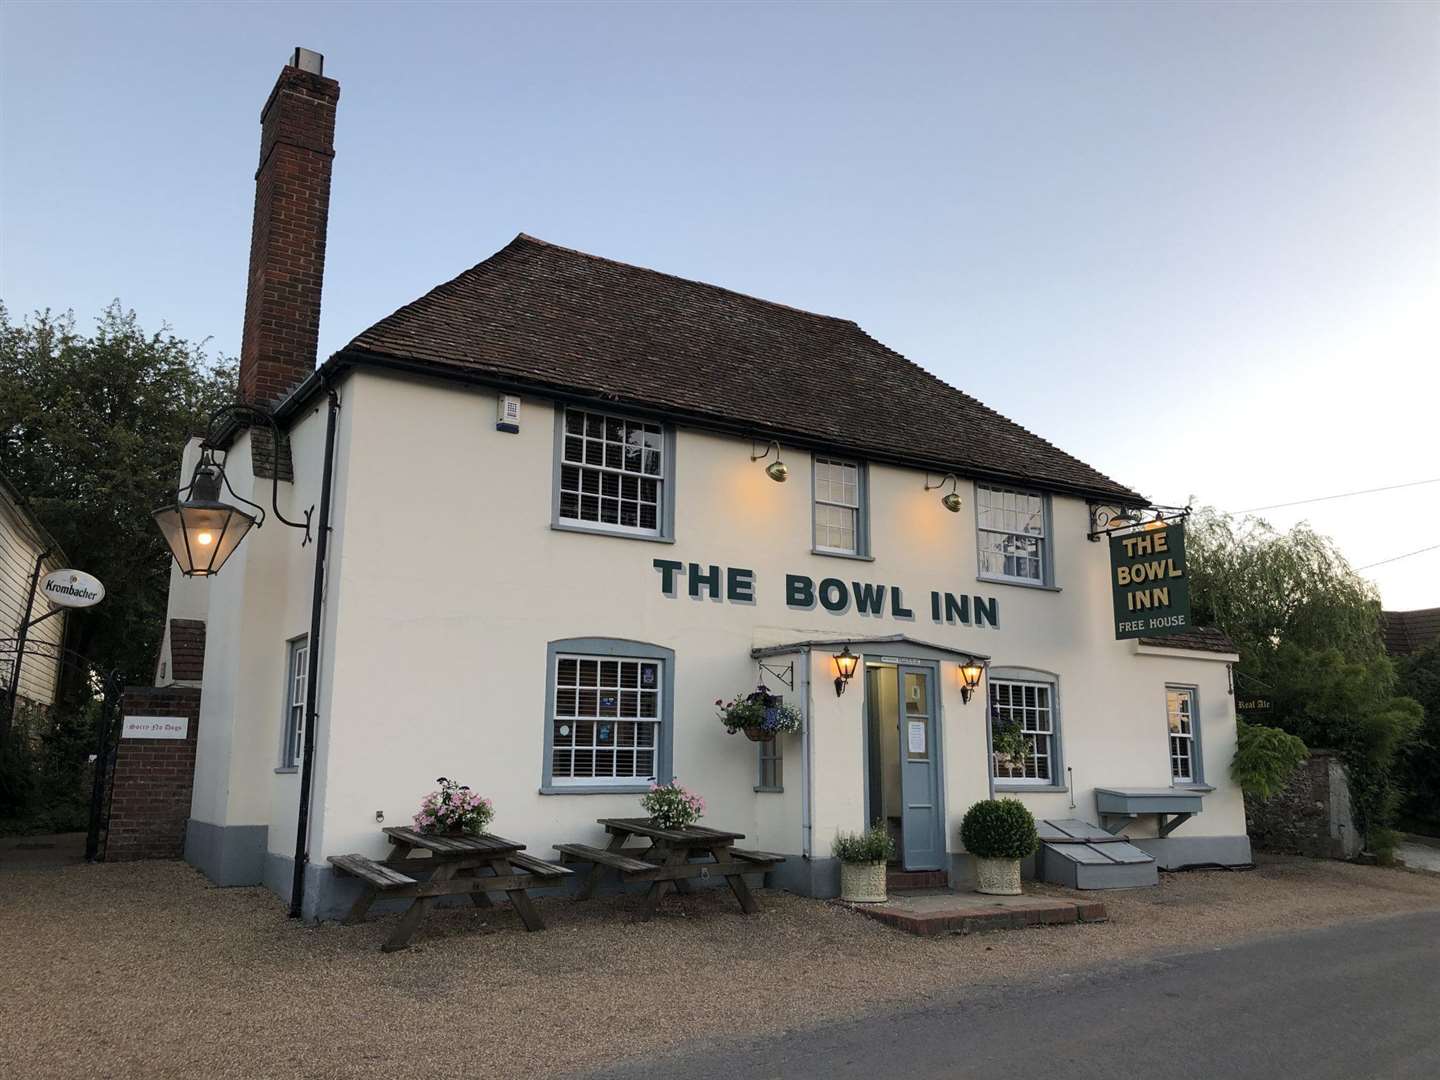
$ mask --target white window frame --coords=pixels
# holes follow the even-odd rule
[[[1203,773],[1198,726],[1198,692],[1194,686],[1166,684],[1166,731],[1171,783],[1177,786],[1187,786],[1203,784]],[[1188,709],[1184,711],[1189,723],[1189,732],[1177,731],[1171,728],[1172,708],[1172,695],[1188,702]],[[1180,775],[1177,771],[1178,763],[1183,756],[1188,762],[1188,775]]]
[[[1020,709],[1022,731],[1035,747],[1042,736],[1046,740],[1044,756],[1048,765],[1049,777],[1014,775],[1013,770],[998,768],[992,755],[990,762],[991,776],[997,790],[1012,787],[1060,787],[1063,764],[1061,753],[1059,691],[1058,680],[1045,673],[1020,670],[1013,672],[993,668],[987,676],[988,721],[994,729],[996,708]],[[1023,704],[1023,690],[1026,686],[1045,691],[1048,703],[1043,710],[1049,725],[1048,731],[1039,730],[1025,714],[1030,709]],[[1022,705],[996,705],[996,690],[1002,685],[1010,688],[1012,695],[1017,687],[1022,692]],[[1031,760],[1041,756],[1032,752]],[[1037,715],[1041,711],[1038,705],[1034,709]]]
[[[1042,492],[1010,486],[977,482],[974,487],[975,496],[977,562],[978,577],[983,580],[1053,589],[1053,568],[1051,504],[1050,497]],[[994,552],[984,541],[987,534],[991,536],[1012,537],[1037,542],[1038,577],[1005,573],[1002,561],[1007,558],[1033,558],[1028,555],[1007,556],[1001,553],[1002,568],[999,572],[986,567],[986,554]],[[1039,500],[1040,533],[996,528],[985,524],[985,513],[1019,512],[1017,508],[993,505],[991,498],[997,495]]]
[[[551,528],[673,543],[674,529],[674,475],[675,439],[673,426],[653,420],[582,406],[555,405],[555,437]],[[638,510],[650,502],[639,498],[639,488],[650,481],[656,485],[655,527],[622,524],[618,519],[625,503],[634,503]],[[582,503],[587,498],[600,499],[600,513],[606,500],[617,500],[617,521],[611,522],[566,515],[564,503],[572,495]],[[617,442],[606,438],[603,429],[616,422],[641,431],[640,470],[624,468],[625,447],[634,445],[628,441]],[[617,495],[584,492],[584,478],[587,473],[597,475],[602,486],[606,476],[616,477]],[[582,458],[588,457],[587,448],[593,445],[601,447],[600,463],[568,460],[573,441],[578,439]],[[659,472],[645,472],[645,454],[659,454]],[[581,434],[568,431],[567,419],[572,416],[584,417]],[[606,447],[620,447],[621,465],[606,462]],[[565,486],[566,469],[577,469],[578,489]],[[601,436],[589,434],[589,421],[593,416],[602,426]],[[627,498],[623,492],[628,481],[637,487],[636,498]],[[653,443],[643,436],[654,435]]]
[[[297,769],[303,759],[303,746],[310,653],[308,635],[301,635],[287,642],[286,675],[283,698],[284,705],[282,727],[281,769]]]
[[[868,470],[863,462],[832,455],[816,454],[812,456],[812,551],[817,554],[862,558],[870,558],[868,510]],[[853,516],[853,547],[847,548],[820,543],[820,510],[821,506],[850,511]],[[819,470],[823,464],[854,470],[855,501],[851,503],[835,498],[832,481],[828,498],[821,498]]]
[[[547,740],[549,759],[548,783],[555,788],[628,788],[657,781],[662,771],[662,745],[665,736],[666,660],[657,656],[622,656],[562,651],[555,654],[547,693],[550,736]],[[597,756],[607,751],[615,761],[627,748],[637,756],[643,751],[649,753],[649,769],[621,775],[599,776],[592,774]],[[577,736],[580,725],[591,725],[592,731],[589,743],[572,742],[568,747],[558,745],[560,727],[572,725]],[[582,752],[591,754],[592,776],[574,776],[575,759]],[[575,689],[576,705],[574,713],[563,712],[560,705],[561,690]],[[562,685],[559,672],[566,661],[577,664],[576,682]],[[581,679],[582,664],[597,664],[596,686],[588,687]],[[595,691],[596,707],[592,712],[582,712],[580,699],[584,691]],[[631,745],[623,746],[618,725],[635,724]],[[567,749],[570,754],[570,775],[562,775],[556,767],[557,760]],[[613,686],[602,683],[605,665],[616,664],[617,678]],[[626,693],[636,694],[635,715],[624,715],[623,704]],[[642,685],[642,665],[654,665],[653,687]],[[599,733],[606,723],[617,726],[607,746],[599,740]],[[605,714],[603,703],[607,690],[615,695],[615,715]],[[640,715],[647,694],[653,702],[654,717]],[[634,689],[625,687],[625,668],[635,669]],[[640,744],[641,725],[650,728],[650,742]]]

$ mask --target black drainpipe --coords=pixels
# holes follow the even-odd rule
[[[316,728],[318,717],[317,687],[321,653],[322,611],[326,587],[326,572],[330,525],[330,512],[336,420],[340,402],[335,391],[327,385],[328,409],[319,515],[320,526],[316,545],[306,693],[306,711],[292,888],[289,917],[301,918],[304,898],[305,874],[308,863],[308,824],[311,796]]]

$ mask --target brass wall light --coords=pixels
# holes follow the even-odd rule
[[[958,479],[953,473],[947,474],[937,482],[932,483],[928,472],[925,483],[925,490],[929,491],[943,488],[947,482],[951,485],[951,491],[940,498],[942,505],[952,513],[957,513],[963,508],[963,499],[958,493]]]
[[[770,478],[777,482],[785,482],[788,477],[788,467],[781,459],[778,442],[772,440],[760,454],[755,452],[756,443],[752,442],[751,462],[767,458],[773,449],[775,460],[766,466],[765,471]]]
[[[964,704],[969,704],[979,684],[985,668],[976,658],[972,657],[958,667],[961,681],[961,697]]]
[[[834,681],[837,697],[842,695],[855,672],[860,658],[851,652],[847,642],[839,654],[834,654],[832,658],[835,664],[836,676]]]

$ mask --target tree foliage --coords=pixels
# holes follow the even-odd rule
[[[1431,832],[1440,833],[1440,639],[1423,649],[1405,658],[1399,664],[1399,688],[1402,693],[1418,702],[1424,710],[1423,724],[1417,737],[1408,749],[1404,766],[1409,796],[1407,809],[1418,825]]]
[[[1267,799],[1283,790],[1296,769],[1305,760],[1309,751],[1302,739],[1276,728],[1239,722],[1237,726],[1238,741],[1237,750],[1231,764],[1231,776],[1245,793]]]
[[[1398,693],[1395,665],[1385,654],[1380,628],[1380,602],[1374,587],[1351,568],[1330,539],[1302,524],[1283,534],[1255,518],[1241,522],[1209,509],[1193,515],[1186,534],[1194,621],[1221,627],[1236,643],[1242,658],[1235,673],[1239,691],[1272,699],[1275,725],[1311,746],[1338,751],[1347,768],[1355,812],[1363,830],[1377,830],[1392,820],[1406,777],[1402,766],[1412,752],[1424,715],[1419,703]]]
[[[55,315],[46,310],[16,324],[0,304],[0,467],[29,501],[31,510],[65,550],[73,566],[97,575],[108,586],[105,602],[68,620],[67,646],[91,658],[100,668],[115,668],[142,682],[152,671],[161,634],[169,571],[169,554],[150,517],[165,492],[177,487],[180,453],[187,438],[216,407],[233,399],[234,367],[222,359],[211,360],[204,347],[174,336],[164,327],[153,333],[143,330],[135,313],[114,302],[103,312],[89,336],[77,331],[73,314]]]

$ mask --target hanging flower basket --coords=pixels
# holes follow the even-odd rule
[[[730,701],[716,700],[717,714],[729,733],[743,732],[749,740],[756,742],[772,742],[777,734],[798,733],[803,725],[801,715],[794,707],[784,704],[780,696],[771,694],[762,687],[758,687],[755,691],[737,696]]]

